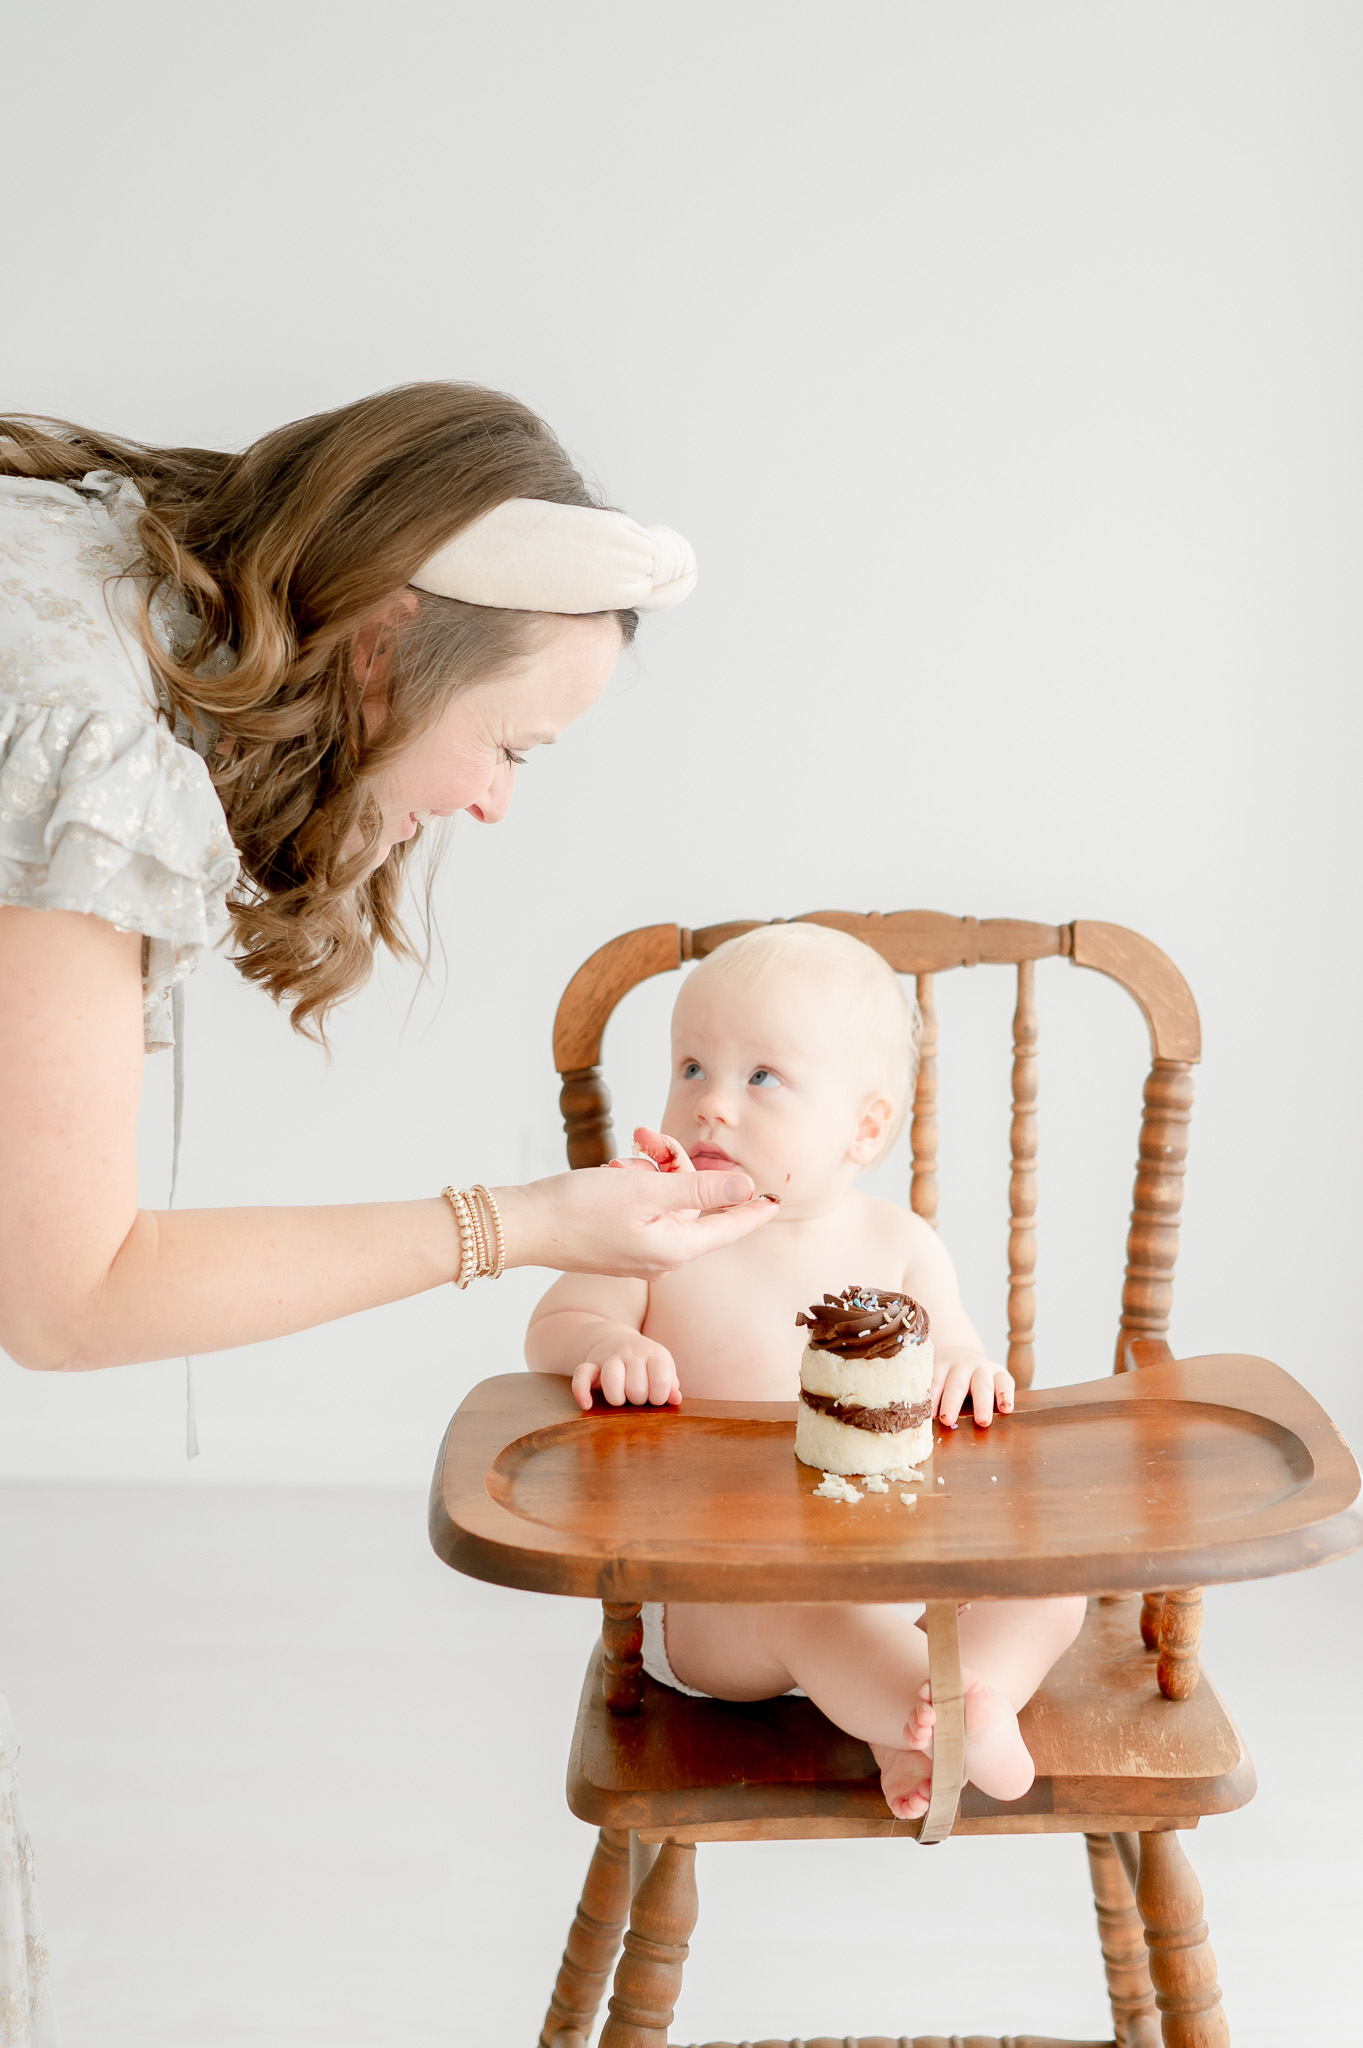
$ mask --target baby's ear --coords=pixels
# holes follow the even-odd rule
[[[868,1097],[862,1106],[857,1132],[849,1154],[858,1165],[866,1165],[874,1160],[883,1143],[894,1113],[893,1104],[882,1094],[877,1093]]]

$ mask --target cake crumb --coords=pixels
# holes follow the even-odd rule
[[[917,1495],[907,1492],[901,1492],[900,1497],[901,1501],[908,1507],[912,1508],[916,1506]]]
[[[944,1486],[945,1482],[944,1477],[938,1475],[937,1482],[938,1486]]]
[[[892,1468],[886,1475],[891,1481],[913,1483],[923,1483],[925,1474],[919,1469],[911,1466]]]
[[[860,1502],[862,1494],[841,1475],[825,1471],[820,1485],[814,1489],[815,1496],[850,1503]]]
[[[991,1483],[998,1483],[997,1479],[997,1475],[991,1474],[990,1477]]]
[[[881,1475],[872,1474],[865,1477],[863,1483],[865,1492],[880,1493],[889,1493],[889,1486]]]

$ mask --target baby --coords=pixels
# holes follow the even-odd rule
[[[698,1170],[741,1168],[780,1210],[764,1229],[652,1282],[572,1274],[560,1277],[535,1309],[525,1347],[531,1369],[567,1375],[584,1410],[598,1386],[608,1403],[679,1404],[684,1397],[787,1402],[796,1396],[804,1338],[796,1312],[848,1284],[907,1292],[927,1309],[934,1348],[933,1409],[941,1426],[954,1430],[968,1395],[976,1428],[1012,1411],[1015,1388],[1008,1371],[990,1362],[963,1308],[951,1259],[936,1232],[915,1214],[857,1189],[857,1175],[891,1147],[911,1104],[919,1023],[896,975],[869,946],[829,927],[790,923],[762,928],[725,943],[684,981],[672,1018],[672,1080],[660,1132],[635,1134],[646,1155],[666,1169],[683,1153]],[[664,1614],[645,1610],[645,1663],[652,1676],[681,1690],[741,1702],[802,1689],[835,1724],[872,1747],[890,1810],[903,1819],[921,1815],[928,1803],[933,1715],[927,1682],[927,1645],[913,1608],[899,1605],[739,1605],[668,1603]],[[1003,1801],[1023,1796],[1035,1775],[1016,1716],[1083,1623],[1083,1599],[978,1603],[960,1614],[968,1778]]]

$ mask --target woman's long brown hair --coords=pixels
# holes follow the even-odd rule
[[[149,446],[55,419],[0,416],[0,472],[69,481],[99,468],[132,478],[147,503],[139,522],[142,642],[171,706],[214,741],[208,762],[242,861],[242,881],[230,904],[239,971],[291,1006],[294,1028],[321,1037],[328,1011],[367,980],[377,944],[415,956],[398,911],[414,840],[397,845],[373,868],[380,821],[370,787],[377,772],[438,717],[457,688],[497,673],[534,649],[538,618],[417,593],[415,610],[394,628],[386,716],[378,733],[367,734],[351,657],[352,636],[447,539],[507,497],[528,497],[580,505],[598,503],[546,424],[510,396],[472,385],[422,382],[280,427],[240,453]],[[176,658],[154,627],[149,602],[162,586],[174,586],[198,625],[197,639]],[[633,637],[635,613],[620,613],[625,639]]]

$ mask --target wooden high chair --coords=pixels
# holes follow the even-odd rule
[[[680,1411],[577,1411],[566,1380],[521,1371],[482,1383],[456,1413],[435,1470],[429,1527],[436,1552],[456,1569],[499,1584],[603,1599],[603,1641],[588,1669],[568,1767],[569,1806],[601,1829],[539,2043],[544,2048],[584,2048],[624,1933],[601,2048],[664,2048],[697,1910],[693,1860],[698,1842],[894,1835],[934,1845],[952,1834],[1071,1832],[1086,1836],[1117,2048],[1221,2048],[1229,2039],[1197,1884],[1177,1832],[1252,1797],[1254,1768],[1219,1698],[1199,1676],[1200,1586],[1297,1570],[1345,1554],[1363,1542],[1358,1468],[1322,1410],[1287,1374],[1260,1358],[1223,1355],[1176,1361],[1166,1344],[1199,1025],[1192,994],[1173,964],[1150,941],[1117,926],[820,912],[807,919],[851,932],[916,981],[925,1030],[911,1129],[913,1209],[936,1222],[936,974],[985,962],[1015,967],[1008,1365],[1022,1391],[1032,1380],[1036,1201],[1036,961],[1057,956],[1111,976],[1135,998],[1148,1024],[1154,1057],[1145,1093],[1114,1377],[1020,1394],[1014,1415],[992,1429],[942,1433],[913,1513],[894,1490],[850,1506],[814,1496],[818,1477],[793,1459],[794,1406],[687,1401]],[[870,1752],[797,1697],[740,1705],[686,1697],[642,1674],[640,1602],[665,1601],[925,1601],[936,1731],[930,1806],[920,1822],[895,1821],[885,1806]],[[1089,1594],[1087,1625],[1020,1717],[1038,1774],[1025,1798],[1004,1805],[963,1784],[963,1724],[956,1620],[961,1600]],[[553,1034],[572,1166],[597,1166],[613,1156],[608,1096],[599,1065],[603,1029],[619,1000],[644,979],[703,957],[750,922],[689,932],[667,923],[624,934],[594,954],[566,989]],[[968,2048],[1010,2048],[971,2035]]]

